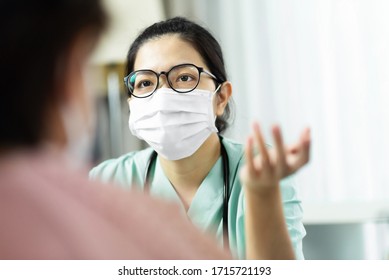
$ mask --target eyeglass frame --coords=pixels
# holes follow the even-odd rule
[[[159,87],[159,82],[161,74],[165,75],[167,81],[170,88],[176,92],[179,93],[187,93],[192,91],[196,89],[198,86],[200,82],[201,77],[201,73],[204,73],[208,75],[218,83],[220,84],[222,83],[215,75],[201,67],[195,65],[191,63],[182,63],[184,64],[179,64],[172,67],[167,71],[162,71],[158,73],[150,69],[142,69],[134,71],[130,73],[126,76],[124,78],[124,82],[125,86],[128,90],[129,96],[133,96],[136,98],[145,98],[149,97],[155,93],[155,92]],[[185,91],[180,91],[175,89],[172,85],[168,77],[170,72],[177,67],[181,67],[179,66],[191,66],[195,67],[198,71],[199,73],[199,77],[198,81],[196,85],[193,89]],[[153,73],[157,76],[157,84],[155,88],[150,94],[143,96],[137,96],[132,93],[128,85],[128,81],[131,76],[140,71],[149,71]]]

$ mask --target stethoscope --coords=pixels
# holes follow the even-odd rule
[[[224,243],[224,248],[228,249],[229,247],[228,221],[228,205],[230,193],[229,184],[229,162],[228,155],[224,146],[222,142],[222,138],[219,134],[219,138],[221,147],[221,153],[223,169],[223,182],[224,180],[223,189],[223,226],[224,240],[223,245]],[[146,171],[144,179],[145,184],[144,185],[144,191],[148,191],[150,187],[149,181],[150,172],[151,168],[157,157],[157,152],[153,151],[147,163],[146,167]]]

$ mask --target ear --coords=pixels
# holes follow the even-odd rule
[[[232,84],[228,81],[227,81],[222,84],[220,89],[216,96],[216,106],[215,111],[217,116],[221,116],[224,112],[225,108],[227,105],[230,98],[232,94]]]

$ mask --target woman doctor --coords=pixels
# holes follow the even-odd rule
[[[144,150],[130,153],[104,162],[91,171],[91,177],[118,183],[125,187],[136,185],[152,194],[178,203],[193,223],[206,232],[214,234],[225,248],[229,248],[235,258],[246,259],[303,259],[302,242],[305,232],[302,222],[302,208],[291,180],[286,178],[308,162],[310,138],[308,128],[303,132],[300,139],[295,145],[288,147],[284,146],[279,128],[273,126],[274,149],[267,148],[258,124],[253,124],[253,136],[249,137],[246,147],[220,136],[227,126],[227,121],[230,111],[229,102],[232,92],[232,85],[227,80],[221,48],[209,31],[192,22],[179,17],[157,23],[145,29],[132,44],[128,53],[126,84],[130,94],[129,103],[130,111],[129,126],[132,133],[139,138],[145,140],[151,147]]]

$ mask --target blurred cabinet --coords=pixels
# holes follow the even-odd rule
[[[372,260],[389,259],[389,202],[377,202],[375,203],[347,203],[319,204],[305,205],[304,208],[305,217],[304,222],[307,234],[303,241],[303,250],[306,259],[343,260]]]

